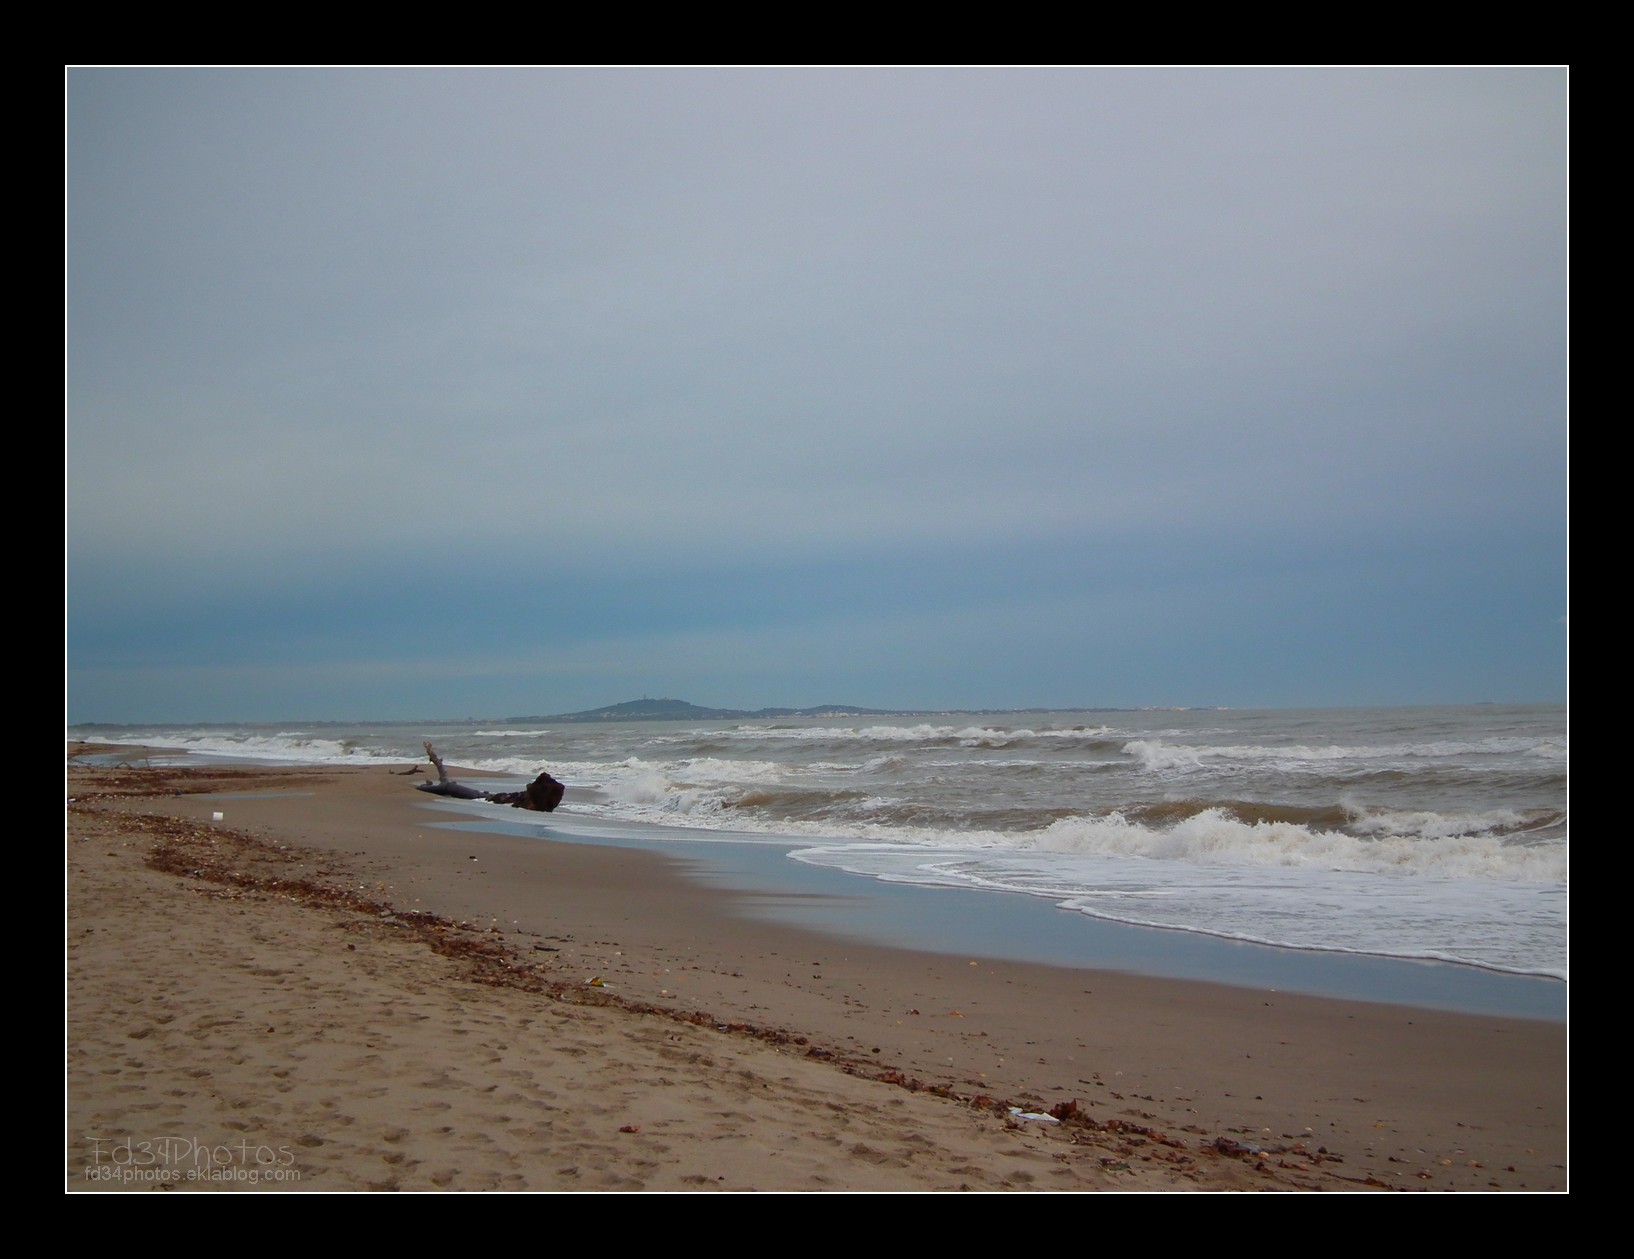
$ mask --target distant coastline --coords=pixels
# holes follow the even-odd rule
[[[854,717],[909,717],[990,716],[1059,713],[1218,712],[1231,711],[1231,705],[1149,705],[1143,706],[1071,705],[982,708],[883,709],[851,704],[822,704],[804,707],[768,707],[752,710],[703,706],[672,698],[643,698],[593,709],[559,714],[495,715],[402,719],[306,719],[298,724],[315,728],[346,726],[376,727],[410,724],[430,727],[467,724],[476,721],[540,724],[599,723],[684,720],[757,720],[786,718],[831,719]],[[66,724],[66,729],[140,729],[160,725],[183,727],[224,725],[221,721],[142,722],[85,720]],[[288,725],[291,719],[243,722],[251,726]]]
[[[565,723],[572,722],[593,723],[623,721],[764,719],[793,717],[812,718],[931,716],[947,715],[954,712],[984,715],[1003,713],[1162,711],[1193,711],[1189,709],[1162,707],[1140,710],[1105,707],[1038,707],[1011,709],[954,710],[950,709],[880,709],[848,704],[826,704],[800,708],[772,707],[750,710],[706,707],[671,698],[643,698],[590,710],[561,714],[506,718],[513,721]]]

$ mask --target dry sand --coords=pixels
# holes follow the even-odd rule
[[[442,830],[409,780],[377,770],[97,769],[70,763],[67,832],[67,1184],[69,1189],[745,1191],[1565,1190],[1567,1029],[1558,1023],[1457,1014],[884,948],[748,919],[732,895],[701,886],[652,853]],[[1058,1124],[1011,1117],[1010,1107],[1064,1116]],[[278,793],[225,799],[202,791]]]

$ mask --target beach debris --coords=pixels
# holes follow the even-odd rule
[[[523,791],[499,792],[486,792],[450,778],[441,757],[428,739],[423,743],[428,756],[437,771],[438,777],[436,782],[427,781],[414,784],[416,789],[456,799],[479,799],[537,812],[553,812],[565,796],[565,786],[543,770]]]
[[[553,812],[565,796],[565,785],[546,772],[542,771],[523,791],[491,793],[485,796],[487,800],[537,812]]]
[[[1019,1107],[1009,1107],[1008,1114],[1017,1121],[1034,1122],[1049,1124],[1057,1124],[1062,1121],[1053,1115],[1040,1112],[1032,1112],[1026,1111]]]

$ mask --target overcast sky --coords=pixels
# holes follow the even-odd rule
[[[735,707],[830,702],[917,708],[1108,705],[1304,706],[1561,700],[1566,687],[1566,71],[1428,70],[70,70],[67,75],[66,705],[70,721],[353,719],[555,713],[653,695]]]

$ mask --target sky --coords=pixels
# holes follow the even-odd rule
[[[69,722],[373,720],[562,713],[651,695],[733,708],[841,703],[889,708],[1393,705],[1564,700],[1567,644],[1566,71],[1560,68],[1348,69],[157,69],[71,68],[65,78],[65,706]]]

